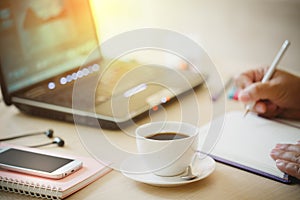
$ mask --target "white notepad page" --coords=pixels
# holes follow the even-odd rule
[[[217,141],[215,146],[211,152],[205,152],[221,158],[227,161],[237,163],[244,166],[252,168],[256,170],[282,178],[285,174],[276,168],[275,161],[270,157],[270,153],[277,143],[296,143],[300,138],[300,129],[260,117],[253,114],[250,114],[244,117],[242,112],[235,111],[226,114],[223,129]],[[200,141],[200,149],[208,135],[210,124],[209,124],[201,128]],[[217,118],[216,120],[221,120],[221,118]]]

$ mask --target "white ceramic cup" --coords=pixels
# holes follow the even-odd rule
[[[138,152],[141,154],[143,161],[147,168],[147,172],[151,172],[157,175],[162,176],[175,176],[180,174],[184,172],[188,166],[192,161],[196,153],[198,145],[198,141],[199,129],[191,124],[181,122],[163,121],[161,122],[154,122],[145,124],[141,126],[136,129],[136,139]],[[185,135],[186,137],[181,139],[161,140],[157,140],[146,138],[152,135],[160,133],[168,133],[170,132],[175,133],[179,133]]]

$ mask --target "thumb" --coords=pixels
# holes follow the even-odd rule
[[[254,102],[260,100],[265,100],[267,99],[272,101],[276,96],[276,89],[275,89],[271,86],[269,82],[264,83],[258,82],[254,83],[247,87],[239,93],[239,100],[246,103],[247,102]]]

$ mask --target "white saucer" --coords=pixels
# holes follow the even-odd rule
[[[182,175],[167,177],[158,176],[152,173],[140,174],[134,174],[130,173],[122,172],[123,175],[131,179],[139,182],[156,186],[165,187],[173,187],[182,185],[198,181],[205,178],[211,174],[214,171],[215,167],[215,162],[211,157],[207,156],[206,157],[194,163],[193,170],[194,174],[199,174],[197,178],[190,180],[185,180],[181,178]]]

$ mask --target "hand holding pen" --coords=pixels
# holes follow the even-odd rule
[[[279,117],[296,119],[300,119],[300,77],[281,70],[274,70],[271,76],[266,81],[262,82],[268,71],[270,72],[270,68],[266,67],[245,72],[238,76],[235,81],[236,86],[241,90],[239,94],[239,100],[248,105],[248,108],[260,115],[268,118]],[[251,104],[253,107],[251,109]]]

